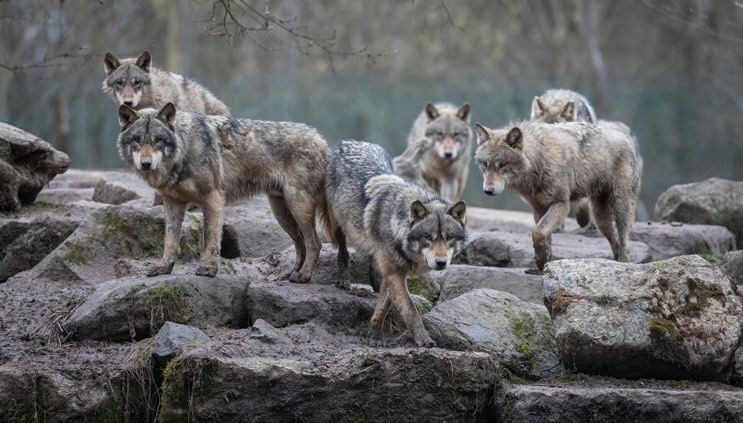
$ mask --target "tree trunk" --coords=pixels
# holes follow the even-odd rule
[[[601,114],[607,117],[611,115],[611,103],[609,99],[609,90],[608,73],[605,66],[597,35],[594,19],[595,5],[595,1],[591,0],[581,0],[581,19],[582,31],[586,41],[597,82],[599,103],[601,110]]]
[[[68,153],[69,141],[69,130],[68,107],[66,99],[64,95],[57,93],[52,99],[53,118],[54,144],[58,150]]]

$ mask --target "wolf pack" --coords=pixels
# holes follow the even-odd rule
[[[379,297],[369,325],[369,336],[380,340],[390,305],[401,315],[411,340],[418,346],[434,346],[408,291],[405,277],[445,269],[467,243],[466,205],[461,199],[473,154],[483,178],[483,194],[495,196],[507,189],[517,192],[532,208],[535,225],[531,232],[538,274],[551,259],[551,235],[562,227],[573,201],[577,203],[576,219],[581,226],[593,225],[607,238],[616,261],[630,260],[629,237],[641,182],[643,164],[633,132],[621,122],[599,120],[586,98],[575,92],[561,89],[549,90],[533,99],[529,121],[512,122],[495,129],[477,122],[471,130],[471,104],[427,103],[414,122],[403,153],[392,159],[379,144],[344,139],[333,151],[317,130],[303,123],[264,121],[231,117],[229,108],[195,80],[153,67],[151,54],[147,50],[135,58],[120,59],[109,53],[105,55],[103,90],[118,106],[119,132],[117,146],[120,157],[162,197],[165,217],[165,234],[162,260],[147,270],[148,277],[172,273],[178,253],[180,230],[188,204],[200,205],[204,219],[203,250],[198,275],[214,277],[218,271],[225,204],[261,193],[266,195],[276,221],[293,241],[296,257],[292,270],[281,277],[295,283],[309,283],[323,247],[317,228],[319,224],[326,240],[336,246],[340,289],[350,289],[349,247],[353,247],[358,257],[368,260]]]

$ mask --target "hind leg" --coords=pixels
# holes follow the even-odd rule
[[[305,259],[305,248],[301,233],[297,224],[291,214],[283,197],[276,195],[268,195],[268,200],[274,216],[279,224],[290,237],[294,244],[296,256],[295,262],[291,270],[286,274],[281,276],[282,279],[289,278],[299,270]]]
[[[285,192],[285,197],[289,211],[296,222],[303,239],[306,253],[302,265],[297,272],[290,275],[289,280],[296,283],[306,283],[310,281],[314,269],[317,263],[322,245],[317,234],[315,226],[315,210],[317,206],[316,202],[308,193],[300,191],[287,189]]]
[[[338,265],[340,276],[340,278],[336,286],[341,289],[346,290],[350,289],[349,255],[347,248],[345,236],[340,228],[336,227],[334,231],[334,236],[338,245]]]
[[[599,230],[607,239],[611,247],[615,260],[618,259],[620,251],[615,229],[614,224],[613,202],[608,198],[591,198],[591,208],[593,213],[594,221]]]
[[[615,253],[615,259],[621,262],[629,262],[631,257],[629,246],[629,234],[631,230],[634,219],[635,201],[630,198],[621,198],[614,201],[614,218],[616,226],[617,234],[618,254]]]

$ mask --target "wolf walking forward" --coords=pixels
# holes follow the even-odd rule
[[[371,258],[382,278],[379,299],[371,320],[369,336],[380,337],[387,312],[393,303],[403,319],[416,344],[420,346],[430,346],[434,343],[423,326],[421,318],[409,295],[405,278],[410,270],[424,274],[432,269],[441,270],[450,264],[452,257],[462,249],[466,240],[465,220],[466,206],[463,201],[452,204],[430,191],[394,175],[389,158],[384,150],[377,145],[355,141],[344,141],[331,156],[326,181],[326,190],[334,238],[338,246],[338,262],[341,273],[347,275],[348,263],[347,240],[362,254]]]
[[[532,232],[536,263],[540,272],[551,257],[551,233],[562,225],[568,213],[570,200],[585,197],[589,197],[596,225],[609,242],[616,260],[627,262],[630,258],[628,235],[634,218],[635,204],[640,184],[636,157],[631,137],[618,125],[611,123],[578,123],[548,124],[532,122],[521,122],[496,130],[477,124],[478,146],[475,156],[483,176],[483,191],[489,195],[495,195],[508,188],[518,192],[532,207],[536,224]]]
[[[136,58],[120,59],[108,52],[104,58],[106,77],[103,82],[102,89],[117,105],[126,105],[138,110],[146,108],[160,108],[169,103],[173,103],[179,111],[185,111],[211,115],[230,115],[229,109],[208,90],[196,82],[174,73],[164,71],[152,66],[152,58],[149,51],[145,51]]]
[[[416,119],[408,136],[408,146],[405,153],[395,159],[396,170],[401,160],[406,161],[407,157],[414,156],[423,144],[427,146],[418,163],[422,177],[426,184],[444,198],[453,201],[459,199],[464,190],[467,180],[472,148],[472,131],[470,127],[471,108],[468,102],[463,104],[458,108],[450,103],[427,104]],[[421,144],[421,140],[427,141]]]
[[[166,225],[163,257],[160,264],[149,271],[150,276],[171,273],[178,251],[180,230],[187,203],[195,203],[202,206],[204,217],[204,243],[203,266],[196,271],[198,275],[214,276],[217,272],[223,222],[223,209],[226,202],[263,192],[267,194],[274,216],[295,243],[296,260],[288,280],[295,282],[308,282],[318,259],[321,245],[315,229],[315,217],[319,213],[321,218],[327,214],[324,192],[324,182],[329,152],[326,142],[313,128],[298,123],[257,121],[177,111],[171,102],[159,110],[145,109],[138,112],[126,105],[119,107],[120,132],[117,144],[121,159],[137,170],[138,174],[162,195],[165,207]]]

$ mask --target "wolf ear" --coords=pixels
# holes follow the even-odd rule
[[[466,203],[461,200],[456,203],[450,206],[447,211],[447,214],[455,218],[455,219],[463,224],[465,223],[466,211]]]
[[[535,119],[534,118],[543,114],[545,109],[545,105],[542,102],[538,96],[535,96],[532,103],[531,110],[531,119]]]
[[[466,122],[469,123],[470,117],[471,107],[469,103],[465,101],[459,108],[456,113],[457,117]]]
[[[480,145],[490,139],[490,135],[488,130],[485,126],[478,122],[475,125],[476,132],[477,136],[477,141],[478,145]]]
[[[420,200],[416,200],[411,203],[410,210],[410,223],[412,224],[418,221],[428,215],[429,211],[425,206]]]
[[[139,119],[139,115],[134,109],[129,106],[125,105],[121,105],[118,110],[118,117],[121,130],[122,131],[129,127],[132,123]]]
[[[107,52],[104,57],[104,67],[106,74],[110,74],[117,68],[120,66],[120,61],[116,56],[109,52]]]
[[[146,72],[148,72],[149,74],[151,62],[152,60],[150,52],[146,50],[137,58],[136,63],[136,65]]]
[[[570,121],[575,121],[577,117],[575,111],[576,113],[575,103],[574,101],[571,101],[567,102],[563,109],[561,113],[562,117]]]
[[[522,131],[517,127],[513,127],[506,136],[506,143],[511,147],[517,149],[522,149],[523,140]]]
[[[173,103],[169,102],[160,109],[157,114],[156,117],[168,126],[172,130],[174,130],[174,126],[176,117],[176,109]]]
[[[425,112],[427,117],[429,121],[431,121],[439,117],[440,116],[440,112],[438,110],[435,105],[429,102],[424,107]]]

